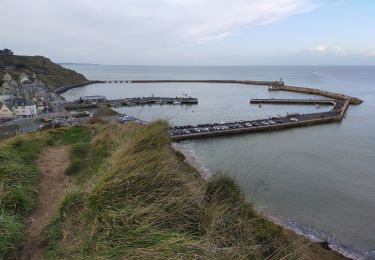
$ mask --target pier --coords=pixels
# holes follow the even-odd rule
[[[134,98],[116,99],[112,100],[108,100],[101,102],[80,102],[78,101],[65,103],[63,107],[67,110],[81,109],[90,108],[96,108],[100,106],[109,106],[113,107],[120,106],[125,106],[148,105],[162,105],[166,104],[171,105],[193,105],[198,104],[198,99],[191,97],[132,97]]]
[[[333,105],[332,109],[327,112],[303,114],[294,114],[281,117],[273,117],[264,119],[260,119],[248,121],[241,120],[232,122],[228,122],[212,123],[195,125],[177,126],[170,128],[170,134],[173,141],[180,141],[204,138],[233,135],[247,133],[279,130],[288,128],[308,126],[333,122],[337,122],[342,120],[347,109],[350,103],[350,99],[342,100],[315,100],[271,99],[256,99],[251,101],[251,103],[286,104],[317,104],[317,103],[329,105]]]
[[[134,84],[141,83],[203,83],[230,84],[238,84],[257,85],[264,86],[275,85],[284,84],[283,82],[277,81],[265,81],[245,80],[133,80],[129,82],[132,83],[136,83]]]
[[[297,105],[331,105],[335,106],[337,102],[336,100],[332,100],[312,99],[251,99],[249,104],[278,104]]]
[[[269,85],[269,91],[285,91],[298,93],[309,94],[318,95],[335,99],[343,100],[348,99],[350,100],[350,104],[357,105],[361,104],[363,101],[357,98],[337,93],[326,91],[325,91],[318,89],[302,87],[291,86],[281,85],[279,84]]]

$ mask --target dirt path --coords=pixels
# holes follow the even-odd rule
[[[53,216],[57,205],[72,182],[70,178],[65,175],[65,171],[69,163],[69,146],[54,146],[52,147],[47,147],[40,155],[36,163],[40,173],[39,196],[39,202],[38,207],[34,212],[29,219],[29,226],[27,230],[28,237],[25,242],[18,258],[23,260],[30,259],[42,259],[42,249],[38,243],[38,238],[42,228],[44,227]]]

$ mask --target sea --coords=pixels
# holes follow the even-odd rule
[[[195,80],[282,80],[288,85],[303,86],[341,93],[357,97],[363,100],[364,104],[351,106],[342,122],[271,132],[245,134],[236,136],[213,138],[183,142],[184,147],[190,151],[196,159],[213,173],[223,171],[234,177],[242,187],[247,197],[255,204],[258,209],[284,225],[314,241],[328,241],[333,248],[355,259],[375,259],[375,66],[120,66],[98,65],[63,65],[83,74],[90,80],[159,80],[166,79]],[[191,96],[199,99],[199,105],[159,105],[126,107],[118,108],[119,112],[132,115],[143,120],[150,121],[161,119],[167,120],[172,125],[180,125],[228,121],[259,119],[294,113],[306,113],[331,110],[329,106],[269,105],[258,106],[248,103],[251,98],[320,98],[315,96],[284,92],[269,92],[267,87],[235,84],[183,83],[148,83],[142,84],[124,83],[120,84],[102,83],[70,90],[62,95],[68,100],[72,101],[82,96],[93,95],[103,95],[110,99],[132,97],[161,96],[170,97]]]

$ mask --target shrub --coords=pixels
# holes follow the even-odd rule
[[[234,179],[225,174],[221,173],[218,173],[211,177],[207,184],[205,196],[205,202],[209,203],[232,202],[241,200],[243,196],[241,189]]]

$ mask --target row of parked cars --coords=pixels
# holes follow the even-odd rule
[[[274,117],[266,120],[256,121],[246,121],[242,120],[233,122],[225,121],[218,123],[212,123],[195,125],[177,126],[173,127],[170,131],[170,135],[179,135],[199,133],[211,132],[223,130],[238,129],[246,128],[263,126],[280,124],[290,122],[297,122],[299,121],[296,117],[278,118]]]

